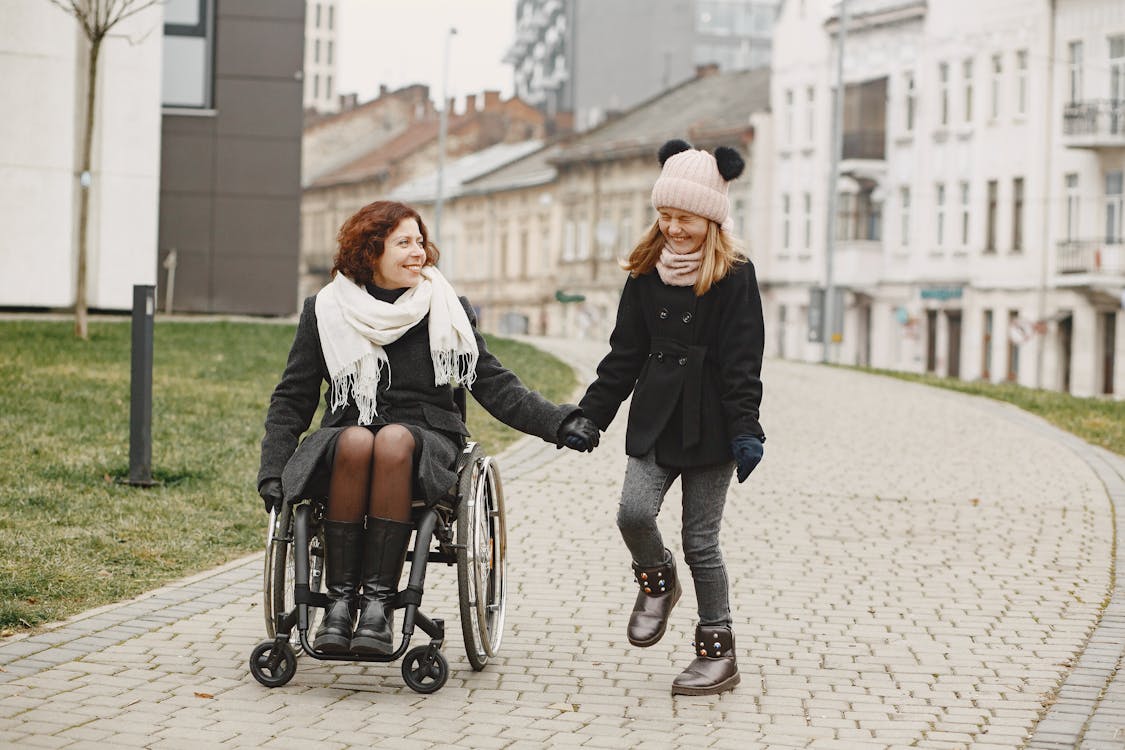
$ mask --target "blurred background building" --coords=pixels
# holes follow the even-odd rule
[[[330,114],[340,110],[340,98],[338,90],[337,51],[338,42],[337,23],[339,11],[339,0],[306,0],[304,39],[303,94],[304,108],[318,114]]]
[[[513,66],[516,96],[540,108],[551,117],[573,118],[574,127],[582,131],[692,77],[697,66],[715,64],[722,70],[741,70],[766,66],[770,58],[772,26],[780,0],[530,0],[516,0],[517,35],[504,60]]]

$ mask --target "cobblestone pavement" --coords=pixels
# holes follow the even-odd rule
[[[671,697],[669,682],[689,661],[696,600],[689,584],[663,641],[644,651],[629,646],[623,632],[634,594],[627,554],[613,523],[624,463],[624,411],[593,455],[563,451],[529,438],[499,456],[508,502],[510,600],[503,652],[481,672],[472,672],[459,639],[455,571],[438,564],[430,569],[423,611],[446,619],[451,678],[441,691],[425,697],[405,688],[397,665],[326,663],[303,658],[291,683],[273,691],[256,684],[247,671],[248,654],[263,635],[259,554],[126,602],[95,610],[37,634],[0,643],[0,746],[93,748],[306,747],[483,748],[589,747],[594,748],[1125,748],[1125,680],[1116,679],[1125,640],[1125,614],[1114,592],[1116,503],[1125,502],[1123,462],[1006,405],[841,369],[772,361],[765,367],[767,456],[749,482],[731,488],[722,540],[730,575],[742,685],[721,697]],[[589,376],[605,345],[539,340]],[[661,523],[669,542],[678,553],[678,487],[673,488]]]

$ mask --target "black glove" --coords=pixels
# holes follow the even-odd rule
[[[259,489],[259,493],[264,502],[265,511],[268,513],[276,509],[280,509],[283,502],[283,493],[281,480],[277,478],[271,478],[263,481]]]
[[[737,464],[737,478],[739,483],[743,483],[764,457],[764,445],[761,438],[754,435],[740,435],[731,440],[732,453]]]
[[[591,452],[599,444],[600,436],[600,431],[594,423],[579,412],[575,412],[563,421],[558,431],[556,444],[558,448],[565,446],[577,451]]]

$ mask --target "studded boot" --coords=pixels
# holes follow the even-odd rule
[[[629,621],[627,634],[630,643],[639,647],[652,646],[660,640],[666,631],[668,619],[672,609],[681,597],[682,589],[676,573],[675,562],[670,553],[666,551],[666,562],[659,566],[650,568],[643,568],[633,563],[633,571],[640,589]]]
[[[733,689],[740,681],[734,649],[734,637],[732,629],[727,626],[697,626],[695,640],[692,644],[696,656],[693,661],[673,682],[671,691],[673,695],[708,695],[721,693]]]
[[[354,653],[387,655],[394,651],[393,621],[394,601],[405,558],[406,547],[412,531],[412,525],[408,523],[368,516],[364,544],[362,585],[363,591],[360,600],[360,615],[351,643],[351,649]]]
[[[332,603],[326,610],[321,624],[316,633],[313,646],[316,651],[328,653],[340,653],[348,651],[356,611],[361,557],[363,546],[363,523],[324,520],[325,579],[326,593]]]

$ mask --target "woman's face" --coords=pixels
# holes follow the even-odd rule
[[[385,239],[383,253],[376,259],[373,271],[373,280],[376,285],[385,289],[397,289],[416,286],[421,281],[421,272],[427,258],[423,238],[416,220],[412,218],[404,218],[394,228]]]
[[[675,253],[680,254],[695,252],[700,248],[707,234],[709,220],[698,215],[677,209],[660,208],[658,223],[661,232]]]

